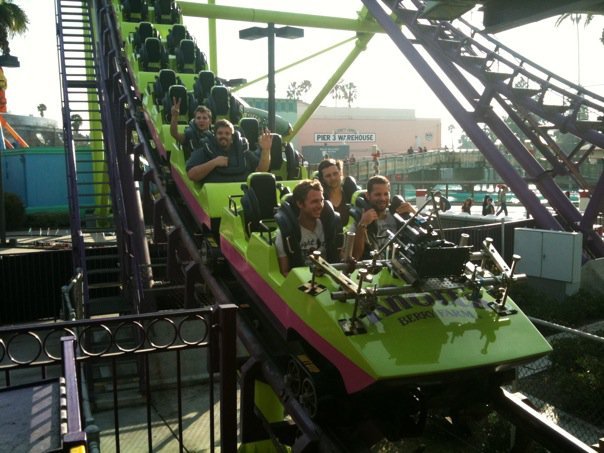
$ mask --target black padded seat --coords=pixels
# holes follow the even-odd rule
[[[349,210],[350,216],[354,219],[355,223],[359,221],[365,209],[367,209],[369,205],[366,196],[366,190],[358,190],[352,194],[351,199],[351,206]]]
[[[147,21],[148,17],[148,5],[146,0],[124,0],[122,3],[122,11],[123,19],[128,22],[134,22]]]
[[[273,138],[270,153],[270,164],[269,171],[280,170],[282,166],[283,162],[283,144],[281,135],[275,133],[271,133]]]
[[[275,214],[275,219],[282,235],[284,247],[291,267],[298,267],[304,265],[304,257],[302,257],[300,247],[301,233],[298,219],[299,211],[298,207],[291,200],[291,196],[287,195],[281,202],[280,206]],[[331,263],[340,261],[339,250],[342,246],[343,240],[343,231],[339,214],[333,209],[333,205],[326,199],[321,215],[321,220],[324,230],[327,254],[325,259]]]
[[[247,139],[251,150],[255,150],[258,145],[258,139],[260,132],[260,128],[258,120],[256,118],[246,117],[248,118],[243,118],[239,121],[239,125],[244,135]]]
[[[213,72],[209,70],[201,70],[195,78],[194,87],[194,94],[197,101],[199,105],[205,105],[210,95],[211,89],[216,83],[215,76]]]
[[[242,190],[244,194],[241,203],[243,211],[245,229],[248,236],[253,232],[257,232],[261,231],[260,220],[273,219],[277,205],[277,189],[275,177],[270,173],[255,172],[249,175],[246,183],[241,186]]]
[[[220,117],[228,117],[230,110],[230,94],[228,88],[224,86],[220,85],[216,85],[212,87],[206,106],[212,111],[214,119],[218,119]]]
[[[153,87],[153,99],[155,104],[158,105],[162,104],[166,94],[172,85],[182,85],[179,78],[177,77],[175,72],[171,69],[161,69],[156,77]]]
[[[145,41],[140,54],[140,66],[143,71],[158,71],[161,69],[166,68],[167,62],[165,51],[158,37],[148,37]]]
[[[166,123],[170,123],[171,117],[171,110],[173,103],[173,99],[180,99],[179,123],[187,123],[192,118],[194,109],[195,107],[192,101],[194,102],[192,95],[187,92],[186,88],[182,85],[172,85],[164,97],[163,104],[163,118]]]
[[[154,4],[155,22],[163,24],[178,24],[180,17],[180,11],[174,0],[155,0]]]
[[[355,178],[351,176],[346,176],[343,181],[342,186],[344,197],[343,201],[348,204],[350,204],[352,199],[353,194],[361,190],[361,187],[357,183]]]
[[[169,54],[175,54],[175,50],[183,39],[192,39],[185,26],[181,24],[175,24],[170,30],[166,38],[167,43],[166,47]]]
[[[181,73],[194,73],[196,68],[196,47],[194,42],[190,39],[182,39],[178,45],[175,50],[176,61],[177,71]]]
[[[146,39],[150,37],[158,37],[157,31],[153,25],[149,22],[140,22],[138,26],[133,33],[132,41],[132,45],[136,53],[140,54],[143,46]]]
[[[292,144],[289,142],[284,145],[284,157],[285,155],[287,173],[286,177],[290,180],[295,179],[299,179],[300,175],[300,164],[302,160],[298,152],[294,149]]]

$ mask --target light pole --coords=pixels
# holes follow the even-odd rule
[[[274,23],[269,23],[266,28],[258,27],[252,27],[239,31],[239,39],[254,40],[266,37],[268,38],[268,126],[271,132],[275,131],[275,55],[274,43],[275,36],[290,39],[296,39],[304,36],[304,30],[300,28],[288,26],[280,27],[275,27]]]

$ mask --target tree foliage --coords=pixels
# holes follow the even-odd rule
[[[350,82],[346,83],[343,79],[336,83],[330,92],[331,96],[336,102],[341,99],[346,101],[349,108],[351,107],[354,102],[357,98],[358,94],[358,88],[354,82]]]
[[[584,27],[587,27],[591,22],[594,19],[595,15],[590,13],[586,14],[575,13],[569,12],[559,16],[554,25],[557,27],[562,23],[567,20],[571,20],[575,25],[579,25],[583,19]],[[600,37],[600,41],[604,44],[604,28]]]
[[[37,106],[37,110],[39,111],[41,117],[44,117],[44,113],[47,109],[46,105],[44,104],[40,104]]]
[[[304,94],[308,92],[312,88],[312,83],[308,80],[304,80],[299,83],[294,81],[289,84],[287,89],[286,96],[289,99],[296,100],[300,100]]]
[[[9,39],[13,37],[16,34],[22,34],[27,30],[27,26],[29,22],[26,14],[19,6],[12,3],[8,0],[0,0],[0,48],[5,56],[10,54]]]

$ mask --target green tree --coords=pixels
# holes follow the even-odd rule
[[[19,6],[12,3],[8,0],[0,0],[0,48],[2,51],[3,55],[10,55],[9,38],[13,37],[16,34],[23,34],[27,29],[28,19],[26,14]]]
[[[44,117],[44,113],[47,109],[46,105],[44,104],[40,104],[37,106],[37,110],[39,111],[41,117]]]
[[[294,81],[289,84],[287,89],[286,96],[289,99],[296,100],[300,100],[304,94],[308,92],[312,88],[312,83],[308,80],[303,80],[302,82],[298,83]]]

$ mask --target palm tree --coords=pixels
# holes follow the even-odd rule
[[[47,109],[46,105],[44,104],[40,104],[37,106],[37,110],[39,111],[41,117],[44,117],[44,113]]]
[[[453,132],[455,129],[455,125],[451,124],[448,126],[448,130],[451,136],[452,144],[452,150],[454,150]]]
[[[16,34],[23,34],[27,29],[28,19],[26,14],[19,6],[12,3],[8,0],[0,0],[0,48],[2,51],[3,55],[10,55],[9,40]]]
[[[296,81],[290,83],[287,89],[286,98],[294,100],[299,100],[305,93],[309,91],[312,86],[312,84],[309,80],[305,80],[300,83],[294,82]]]
[[[351,107],[352,103],[356,100],[358,92],[356,84],[353,82],[349,82],[349,83],[342,85],[341,89],[342,93],[342,98],[346,100],[349,108]]]
[[[339,80],[333,87],[330,92],[330,93],[332,97],[336,102],[336,108],[337,106],[337,101],[343,98],[343,93],[342,89],[343,85],[343,80]]]
[[[580,45],[579,24],[583,19],[584,27],[587,27],[591,22],[594,19],[595,15],[590,13],[586,14],[576,13],[565,13],[558,17],[555,23],[556,28],[563,22],[569,18],[573,24],[574,23],[576,27],[577,45],[577,84],[581,86],[581,79],[580,68],[581,64],[580,57]],[[604,29],[600,39],[604,45]]]

